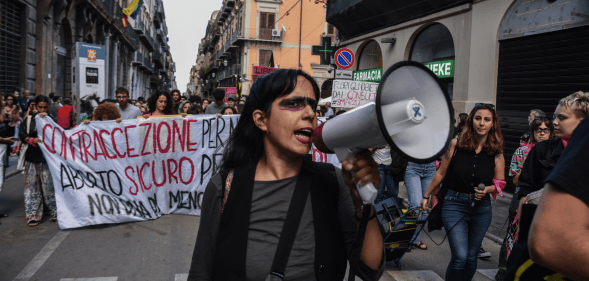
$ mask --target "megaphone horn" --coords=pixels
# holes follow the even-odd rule
[[[351,161],[357,152],[370,148],[389,146],[405,159],[415,163],[430,163],[440,158],[450,145],[453,135],[453,118],[454,111],[448,93],[441,85],[437,76],[421,63],[405,61],[394,64],[386,71],[379,85],[375,101],[363,105],[327,121],[317,128],[314,134],[313,141],[316,148],[325,153],[335,153],[340,161],[347,160]],[[377,192],[372,183],[362,186],[358,186],[358,190],[364,201],[370,203],[374,202]]]

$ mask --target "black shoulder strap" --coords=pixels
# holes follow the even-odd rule
[[[270,273],[266,280],[283,280],[287,264],[303,214],[309,193],[309,188],[312,182],[312,174],[304,168],[302,168],[297,181],[293,195],[282,230]]]

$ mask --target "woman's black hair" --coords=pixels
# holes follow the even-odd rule
[[[271,108],[272,104],[277,98],[291,94],[296,88],[298,76],[302,76],[311,83],[316,100],[319,100],[320,91],[318,86],[314,79],[308,74],[301,70],[287,69],[281,69],[260,77],[255,81],[250,90],[250,94],[244,107],[237,125],[226,143],[220,167],[220,170],[232,169],[239,166],[243,166],[257,163],[264,153],[264,144],[263,133],[255,124],[253,118],[254,111],[261,110],[269,117],[271,113]]]
[[[232,114],[237,114],[237,110],[236,112],[235,108],[227,106],[225,107],[223,107],[221,111],[221,114],[224,115],[226,114],[224,114],[225,110],[227,110],[228,109],[232,111]]]
[[[42,95],[40,95],[36,97],[34,101],[37,104],[41,103],[39,102],[44,102],[48,104],[49,105],[50,105],[50,101],[49,97]]]
[[[8,97],[12,97],[13,101],[13,105],[16,105],[17,102],[15,96],[11,93],[6,93],[4,96],[4,100],[5,104]]]
[[[171,95],[168,92],[164,91],[158,91],[150,96],[147,101],[149,112],[153,113],[156,109],[157,101],[161,95],[165,96],[167,100],[166,108],[164,110],[164,114],[166,115],[170,115],[175,114],[173,111],[173,103]]]

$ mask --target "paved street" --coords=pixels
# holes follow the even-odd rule
[[[17,174],[8,179],[0,196],[0,212],[11,215],[0,220],[0,250],[0,281],[9,280],[95,280],[103,281],[122,280],[184,280],[188,271],[199,220],[198,216],[168,215],[152,221],[96,226],[64,231],[60,230],[57,223],[49,222],[47,218],[38,226],[29,228],[25,222],[23,194],[23,175]],[[415,249],[402,259],[402,271],[390,267],[381,280],[442,280],[450,257],[449,247],[446,240],[438,247],[424,234],[421,240],[429,246],[427,252]],[[490,280],[484,274],[494,274],[496,268],[499,249],[499,245],[486,238],[483,246],[494,255],[488,260],[479,260],[478,270],[474,280]],[[430,234],[433,240],[440,244],[446,232],[436,231]],[[405,196],[406,192],[403,186],[399,195]],[[496,215],[498,221],[500,216]]]

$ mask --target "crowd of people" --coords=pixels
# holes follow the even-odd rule
[[[256,79],[245,102],[234,94],[226,96],[224,89],[213,90],[211,102],[198,96],[184,96],[177,90],[156,92],[147,99],[130,100],[127,88],[116,88],[116,101],[101,101],[85,118],[82,125],[76,125],[76,102],[53,95],[27,98],[28,92],[0,95],[0,192],[2,188],[10,153],[20,154],[18,169],[23,171],[26,220],[29,226],[37,226],[47,214],[50,221],[58,220],[52,177],[42,152],[34,116],[49,117],[66,130],[94,122],[176,115],[212,114],[216,116],[242,114],[225,147],[220,168],[207,185],[202,202],[201,225],[196,242],[189,280],[233,278],[239,276],[249,279],[265,279],[268,274],[293,278],[312,278],[330,268],[326,275],[341,280],[346,268],[346,260],[359,256],[356,274],[367,280],[379,280],[385,267],[383,238],[372,207],[363,203],[352,181],[361,183],[374,182],[379,189],[375,203],[398,196],[401,185],[407,189],[409,207],[437,211],[449,242],[451,257],[446,272],[445,280],[472,280],[477,268],[477,259],[491,257],[481,245],[493,217],[491,200],[502,194],[508,179],[516,186],[508,215],[508,223],[513,230],[532,229],[529,233],[509,231],[502,244],[496,280],[513,280],[523,257],[530,257],[538,264],[563,275],[577,278],[589,276],[589,270],[580,265],[587,260],[587,243],[582,239],[589,231],[589,193],[586,188],[586,170],[589,165],[589,122],[585,118],[589,113],[589,93],[576,92],[559,101],[552,120],[540,109],[531,110],[528,117],[529,131],[523,135],[508,167],[504,158],[504,144],[499,116],[493,104],[476,104],[470,113],[459,113],[453,139],[448,150],[439,161],[423,164],[414,163],[403,159],[389,147],[379,147],[357,155],[353,162],[344,161],[342,170],[326,164],[309,161],[310,139],[320,117],[335,118],[346,111],[332,109],[329,104],[318,105],[319,89],[312,77],[299,70],[279,70]],[[585,212],[580,215],[584,225],[569,232],[555,228],[564,224],[549,221],[562,219],[553,213],[568,217],[566,204],[573,204]],[[362,216],[369,216],[361,252],[356,252],[355,234]],[[573,262],[562,254],[562,248],[554,245],[569,245],[578,259]],[[412,240],[414,249],[428,250],[417,231]],[[291,245],[285,248],[280,232],[293,232],[286,237]],[[563,231],[568,241],[553,243]],[[524,219],[531,212],[536,214],[534,221]],[[514,246],[517,242],[526,246],[524,251]],[[274,256],[286,256],[292,259],[278,260]],[[297,225],[287,223],[293,217]]]

